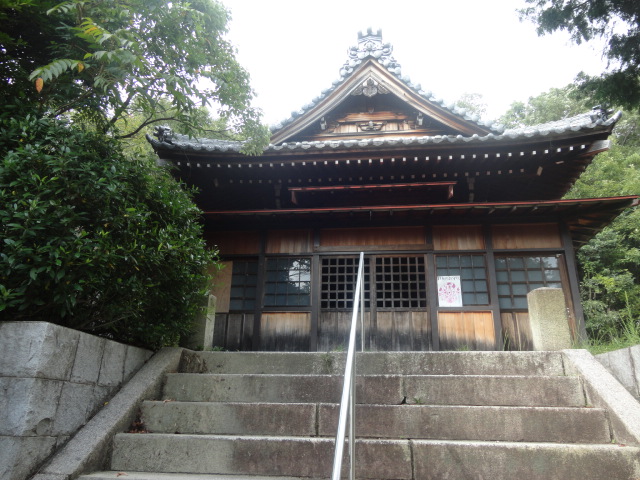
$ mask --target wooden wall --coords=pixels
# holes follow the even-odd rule
[[[312,234],[312,230],[270,230],[267,234],[265,253],[270,254],[291,254],[308,253],[313,250]]]
[[[538,224],[480,225],[454,225],[348,228],[292,229],[283,230],[222,232],[207,236],[210,243],[220,246],[222,255],[227,255],[223,269],[215,275],[213,293],[218,299],[214,343],[230,349],[250,348],[255,320],[260,325],[260,348],[264,350],[306,350],[315,342],[320,352],[346,347],[351,311],[323,311],[318,304],[295,311],[296,307],[283,308],[287,312],[276,312],[263,308],[258,319],[253,313],[229,313],[229,299],[234,254],[239,258],[262,258],[269,255],[284,255],[315,256],[313,265],[318,265],[324,255],[341,255],[362,250],[370,254],[389,255],[424,255],[427,262],[434,262],[428,255],[459,252],[488,253],[485,235],[489,232],[493,249],[504,255],[510,250],[522,250],[517,255],[544,250],[543,255],[558,255],[564,251],[559,225],[551,223]],[[385,310],[373,308],[373,313],[366,312],[365,323],[366,348],[373,350],[431,350],[433,338],[437,334],[441,350],[463,349],[486,350],[504,347],[496,344],[494,316],[500,315],[505,348],[513,350],[531,350],[531,335],[527,312],[499,311],[497,298],[492,298],[492,304],[485,307],[438,308],[436,298],[429,298],[427,308]],[[570,284],[567,269],[561,269],[563,285]],[[430,314],[438,320],[437,332],[432,331]],[[427,285],[435,281],[434,272],[427,271]],[[487,275],[494,276],[493,265],[489,259]],[[577,332],[576,319],[572,316],[572,333]],[[317,282],[321,274],[314,270],[312,282]],[[571,311],[573,306],[568,298],[568,307]],[[312,323],[318,331],[311,332]],[[483,308],[487,311],[472,311]]]
[[[431,328],[427,311],[378,311],[376,317],[375,336],[373,349],[380,351],[424,351],[431,350]]]
[[[435,226],[432,228],[433,236],[434,250],[483,250],[485,245],[482,228],[481,226]]]
[[[322,229],[320,232],[320,247],[326,247],[353,246],[364,246],[395,247],[411,245],[419,245],[424,247],[426,243],[425,231],[424,227],[419,226],[417,227],[394,227],[372,228],[361,228],[349,229],[345,228],[331,229]]]
[[[352,312],[348,311],[321,311],[319,315],[318,328],[318,351],[346,350],[348,346],[348,337],[352,316]],[[364,317],[365,341],[366,348],[371,348],[371,319],[370,312],[366,311]],[[360,347],[360,337],[358,336],[357,346]]]
[[[253,347],[253,333],[254,315],[245,313],[216,313],[214,323],[214,329],[212,347],[222,347],[228,350],[251,350]]]
[[[260,329],[261,349],[269,351],[309,351],[310,346],[311,324],[310,313],[306,312],[270,312],[261,314]]]
[[[477,350],[494,350],[496,346],[495,334],[493,316],[492,312],[441,312],[438,313],[438,330],[441,350],[456,350],[460,349]]]
[[[220,254],[226,255],[247,254],[258,254],[260,251],[260,240],[261,236],[259,231],[216,231],[205,233],[205,239],[208,245],[215,246],[219,249]]]
[[[213,287],[210,293],[216,297],[216,312],[229,312],[230,293],[233,268],[233,261],[223,261],[221,264],[222,269],[211,272],[212,277]]]
[[[528,312],[501,312],[501,318],[504,346],[504,350],[521,351],[533,350],[532,335],[529,320]]]
[[[495,225],[492,227],[493,249],[527,249],[550,248],[562,248],[562,242],[559,229],[557,224],[516,224],[512,225]]]

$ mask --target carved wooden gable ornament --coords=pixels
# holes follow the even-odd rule
[[[392,56],[392,45],[382,42],[381,32],[369,30],[358,35],[358,45],[348,50],[348,59],[340,70],[340,78],[334,82],[334,86],[294,115],[285,125],[275,129],[271,140],[274,145],[282,142],[365,138],[372,135],[401,137],[443,135],[485,135],[491,132],[491,128],[477,123],[477,119],[466,114],[462,111],[447,108],[401,74],[401,66]]]

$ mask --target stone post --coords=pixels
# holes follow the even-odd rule
[[[560,350],[571,348],[571,335],[563,290],[556,288],[539,288],[528,293],[527,297],[529,309],[529,319],[532,336],[533,350],[538,351]]]
[[[213,345],[213,337],[215,320],[216,304],[216,297],[213,295],[208,295],[206,310],[204,314],[198,316],[194,323],[194,328],[190,337],[185,341],[183,346],[192,350],[197,350],[210,349]]]

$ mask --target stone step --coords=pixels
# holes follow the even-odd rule
[[[411,444],[414,463],[414,479],[431,480],[453,479],[457,480],[476,479],[509,480],[518,478],[529,480],[601,480],[605,479],[634,480],[640,477],[640,448],[619,445],[578,445],[539,443],[501,443],[451,441],[415,440]]]
[[[119,434],[115,437],[111,468],[118,471],[131,470],[153,472],[169,472],[216,474],[284,476],[326,478],[330,476],[334,452],[334,439],[321,438],[240,436],[144,434]],[[412,479],[412,466],[409,440],[361,440],[356,443],[357,470],[364,479],[363,471],[375,472],[374,478]]]
[[[605,410],[592,408],[535,407],[437,406],[429,405],[358,405],[356,411],[356,431],[359,438],[400,438],[425,439],[583,443],[609,443],[611,436]],[[155,433],[302,436],[315,436],[334,437],[337,429],[338,405],[332,404],[231,403],[169,402],[147,401],[142,405],[142,417],[146,430]]]
[[[359,440],[356,445],[356,477],[366,479],[469,479],[490,478],[496,480],[518,478],[530,480],[600,480],[606,478],[631,480],[640,477],[640,449],[621,445],[601,445],[423,440]],[[200,474],[284,476],[327,478],[331,469],[334,439],[315,438],[236,436],[141,434],[118,434],[115,439],[111,469],[120,473],[130,471]]]
[[[101,471],[80,476],[78,480],[123,480],[124,477],[127,480],[302,480],[304,477],[259,476],[239,475],[196,474],[174,473],[141,472],[137,471]],[[308,478],[303,480],[309,480]]]
[[[586,405],[579,377],[540,376],[468,375],[371,375],[357,377],[356,399],[358,403],[383,404],[420,403],[430,405],[485,405],[508,406],[557,406],[574,407]],[[285,403],[338,403],[342,386],[342,377],[326,375],[290,375],[190,374],[180,373],[167,375],[163,400],[200,402]]]
[[[407,375],[485,375],[565,375],[561,352],[491,352],[471,351],[469,352],[360,352],[357,357],[358,375],[402,374]],[[325,353],[285,352],[189,352],[184,355],[180,370],[187,373],[268,374],[343,374],[346,354],[337,352]]]

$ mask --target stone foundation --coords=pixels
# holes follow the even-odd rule
[[[23,480],[33,473],[45,459],[60,447],[104,405],[116,392],[151,356],[152,352],[111,341],[45,322],[3,322],[0,326],[0,480]]]

